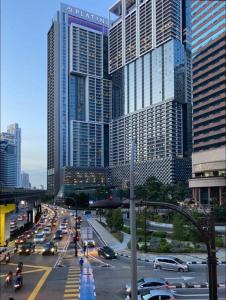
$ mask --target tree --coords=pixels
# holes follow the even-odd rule
[[[159,201],[160,199],[160,192],[162,185],[162,183],[158,181],[155,177],[152,177],[148,178],[145,184],[145,188],[147,195],[147,199],[153,201]]]
[[[108,210],[106,214],[106,222],[109,228],[112,229],[113,227],[113,210]]]
[[[113,212],[113,229],[116,231],[121,231],[123,229],[124,223],[122,214],[121,209],[117,208],[119,209],[114,209]]]
[[[185,235],[186,230],[185,226],[185,222],[184,218],[177,214],[175,214],[173,220],[173,238],[177,240],[185,240],[186,238],[186,233]]]

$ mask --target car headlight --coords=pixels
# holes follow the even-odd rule
[[[51,248],[50,251],[53,252],[56,250],[53,248]]]
[[[107,254],[105,255],[108,257],[111,255]]]
[[[26,252],[29,252],[31,250],[27,249],[26,248]]]

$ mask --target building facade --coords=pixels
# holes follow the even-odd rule
[[[190,157],[192,148],[191,133],[191,65],[189,4],[185,1],[174,0],[170,1],[157,0],[119,0],[109,10],[110,25],[109,32],[109,71],[112,77],[112,121],[110,127],[110,172],[113,185],[118,185],[129,179],[129,170],[130,150],[132,138],[136,143],[135,157],[136,167],[136,184],[143,184],[149,176],[154,176],[165,183],[171,183],[179,180],[187,181],[191,174],[191,162]]]
[[[5,136],[7,135],[1,135],[0,140],[0,186],[4,188],[15,188],[17,185],[17,157],[16,146],[14,142],[10,139]]]
[[[18,187],[18,189],[21,185],[21,149],[21,129],[17,123],[15,123],[7,126],[7,133],[12,134],[14,137],[14,142],[16,146],[16,163],[17,167],[16,178],[17,176],[16,182],[17,180],[16,187]]]
[[[192,167],[192,178],[189,183],[193,193],[193,198],[198,204],[207,205],[213,200],[220,204],[223,202],[223,195],[225,191],[226,182],[225,178],[226,174],[226,80],[226,13],[226,1],[206,1],[192,1],[191,8],[192,15],[191,19],[192,23],[192,59],[193,81],[193,144]]]
[[[29,178],[29,174],[25,172],[21,172],[21,187],[25,189],[27,189],[31,188],[30,180]]]
[[[108,75],[108,56],[107,52],[108,48],[108,21],[101,17],[74,7],[69,6],[62,4],[61,8],[53,22],[48,33],[48,168],[47,181],[48,191],[55,194],[59,191],[61,183],[60,180],[61,169],[68,167],[79,168],[81,173],[83,168],[103,168],[109,165],[109,145],[108,141],[109,131],[109,122],[111,118],[111,82]]]

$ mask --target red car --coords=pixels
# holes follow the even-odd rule
[[[15,245],[17,245],[25,243],[27,240],[25,236],[23,235],[19,236],[15,241]]]

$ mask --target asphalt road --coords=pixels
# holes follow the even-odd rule
[[[71,238],[68,233],[58,245],[59,253],[54,256],[44,256],[37,254],[33,254],[29,256],[24,256],[14,255],[9,265],[4,264],[0,265],[0,300],[7,300],[11,294],[17,300],[59,300],[63,299],[68,286],[70,288],[70,276],[71,268],[78,268],[78,259],[74,255],[74,243],[69,243]],[[130,282],[131,275],[130,270],[130,259],[123,257],[119,257],[113,260],[107,260],[97,255],[97,248],[89,249],[89,260],[93,268],[96,290],[96,300],[117,300],[125,299],[125,285]],[[166,278],[170,283],[183,282],[192,282],[198,283],[207,281],[207,269],[206,265],[195,265],[191,266],[191,272],[182,274],[177,272],[158,270],[154,270],[152,264],[138,261],[138,278],[154,276]],[[21,290],[15,293],[11,287],[6,289],[3,286],[5,275],[10,269],[15,272],[17,263],[21,260],[24,262],[23,278],[24,276],[24,285]],[[190,300],[208,300],[208,289],[189,289],[183,288],[181,289],[175,289],[175,293],[177,299]],[[225,266],[218,266],[218,282],[225,282]],[[225,300],[225,288],[219,288],[219,300]],[[94,234],[94,238],[98,247],[102,245],[101,239]],[[67,217],[70,222],[72,221],[68,213],[60,215],[59,219]],[[76,279],[74,290],[79,290],[79,281]],[[89,226],[85,220],[81,227]],[[51,239],[53,234],[48,237]],[[73,221],[70,225],[73,227]],[[72,299],[79,299],[75,297]]]
[[[61,300],[64,298],[65,288],[68,278],[68,273],[71,267],[75,266],[78,270],[80,272],[78,265],[78,260],[74,256],[73,244],[70,244],[71,238],[69,234],[66,234],[58,244],[59,253],[53,256],[45,256],[35,253],[27,256],[23,255],[14,254],[11,259],[10,263],[6,266],[4,263],[0,265],[0,300],[8,300],[9,296],[13,296],[15,300],[44,300],[48,299]],[[24,266],[23,269],[23,275],[24,285],[18,292],[14,292],[13,286],[4,289],[4,282],[6,274],[11,270],[15,274],[18,261],[23,261]],[[69,222],[70,227],[71,217],[67,214],[60,214],[59,220],[67,216]],[[49,236],[47,240],[51,240],[57,228],[55,228]],[[78,281],[76,288],[79,289],[79,283]],[[72,250],[73,255],[69,255]],[[59,265],[64,265],[64,267],[59,267]]]
[[[131,275],[130,268],[130,259],[123,257],[118,257],[117,259],[107,260],[97,255],[97,251],[93,250],[91,254],[91,263],[93,267],[97,298],[99,300],[117,300],[125,299],[125,285],[130,282]],[[190,272],[186,273],[182,273],[164,270],[154,270],[152,263],[143,262],[137,261],[138,279],[145,277],[151,277],[164,278],[168,280],[169,284],[178,283],[184,283],[188,282],[193,283],[202,283],[207,282],[207,265],[194,265],[190,266]],[[175,289],[175,293],[177,299],[192,300],[208,300],[208,289],[184,288],[180,289]],[[220,265],[218,268],[218,282],[226,282],[225,278],[226,278],[225,274],[226,270],[225,265]],[[225,300],[225,288],[218,288],[219,300]],[[98,246],[104,245],[103,244],[100,238],[94,234],[94,238]]]

